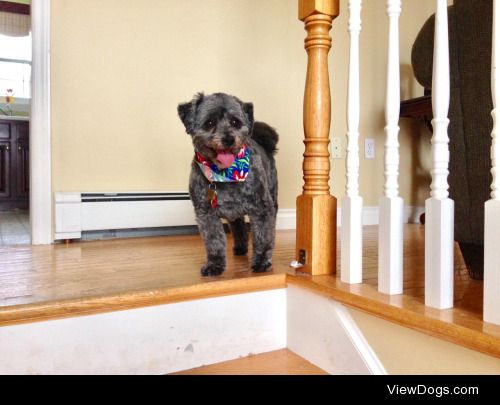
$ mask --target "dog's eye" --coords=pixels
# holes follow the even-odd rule
[[[211,119],[209,119],[203,124],[203,128],[206,130],[209,130],[215,127],[215,120]]]
[[[230,125],[235,128],[240,129],[242,125],[241,121],[240,120],[236,118],[232,118],[230,121]]]

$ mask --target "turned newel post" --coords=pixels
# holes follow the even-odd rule
[[[304,265],[302,270],[315,275],[335,273],[336,263],[336,199],[331,195],[329,186],[330,162],[328,149],[331,114],[331,102],[328,65],[328,54],[332,43],[330,35],[333,20],[339,13],[339,0],[299,0],[299,19],[304,21],[307,34],[304,45],[308,55],[308,62],[304,102],[304,121],[305,149],[303,166],[304,180],[303,193],[297,200],[297,228],[296,259]]]

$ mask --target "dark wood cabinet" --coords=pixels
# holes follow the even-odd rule
[[[23,121],[0,119],[0,211],[16,209],[29,209],[29,122]]]

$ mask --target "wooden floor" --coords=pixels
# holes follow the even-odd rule
[[[406,225],[405,230],[405,255],[404,294],[391,297],[377,292],[377,226],[365,227],[363,259],[364,267],[364,285],[346,285],[334,276],[311,277],[295,271],[288,266],[294,258],[295,231],[278,231],[272,271],[265,274],[254,274],[249,271],[249,258],[228,256],[228,269],[221,277],[201,278],[199,270],[205,260],[205,252],[199,236],[173,236],[72,243],[68,245],[0,247],[0,326],[70,316],[89,314],[199,298],[279,288],[284,288],[288,284],[298,285],[331,297],[347,305],[418,330],[440,337],[479,351],[500,357],[500,327],[482,322],[482,282],[470,280],[458,249],[455,250],[455,309],[438,311],[424,306],[424,226]],[[340,242],[336,251],[340,258]],[[229,239],[229,251],[232,244]]]
[[[199,235],[125,239],[39,246],[0,247],[0,326],[10,324],[68,316],[95,313],[207,297],[285,287],[288,265],[293,258],[295,233],[291,232],[280,232],[276,245],[273,270],[264,274],[251,273],[248,258],[228,255],[227,271],[220,277],[201,277],[200,269],[205,260],[205,251]],[[232,248],[232,243],[229,239],[229,252]]]
[[[327,375],[327,373],[296,354],[286,349],[276,351],[247,357],[193,369],[173,374],[175,375]]]

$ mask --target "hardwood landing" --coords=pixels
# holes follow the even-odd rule
[[[172,375],[327,375],[329,374],[289,350],[284,349],[277,351],[255,355],[230,361],[215,364],[175,373]]]
[[[333,298],[340,302],[371,314],[493,356],[500,357],[500,326],[482,322],[482,282],[470,280],[458,249],[455,249],[455,308],[447,310],[435,310],[424,306],[424,226],[409,225],[405,226],[404,260],[404,295],[388,296],[377,292],[377,226],[365,227],[363,252],[364,284],[349,286],[334,276],[309,276],[291,269],[288,264],[294,259],[295,243],[295,231],[277,231],[273,271],[263,274],[255,274],[249,271],[249,258],[228,256],[228,269],[222,276],[205,278],[200,276],[199,270],[206,258],[200,236],[185,236],[127,239],[74,243],[68,245],[0,247],[0,326],[147,306],[194,299],[280,288],[292,284],[304,287]],[[336,253],[340,256],[340,241]],[[229,237],[229,252],[232,244]]]
[[[295,232],[279,232],[276,244],[273,271],[263,274],[256,274],[249,271],[249,257],[236,257],[228,255],[227,271],[220,277],[201,277],[200,269],[205,260],[205,251],[199,235],[125,239],[91,242],[81,242],[48,246],[18,246],[0,247],[0,326],[11,324],[126,309],[193,299],[286,287],[286,274],[289,262],[293,260]],[[232,243],[229,239],[228,250],[232,250]]]

